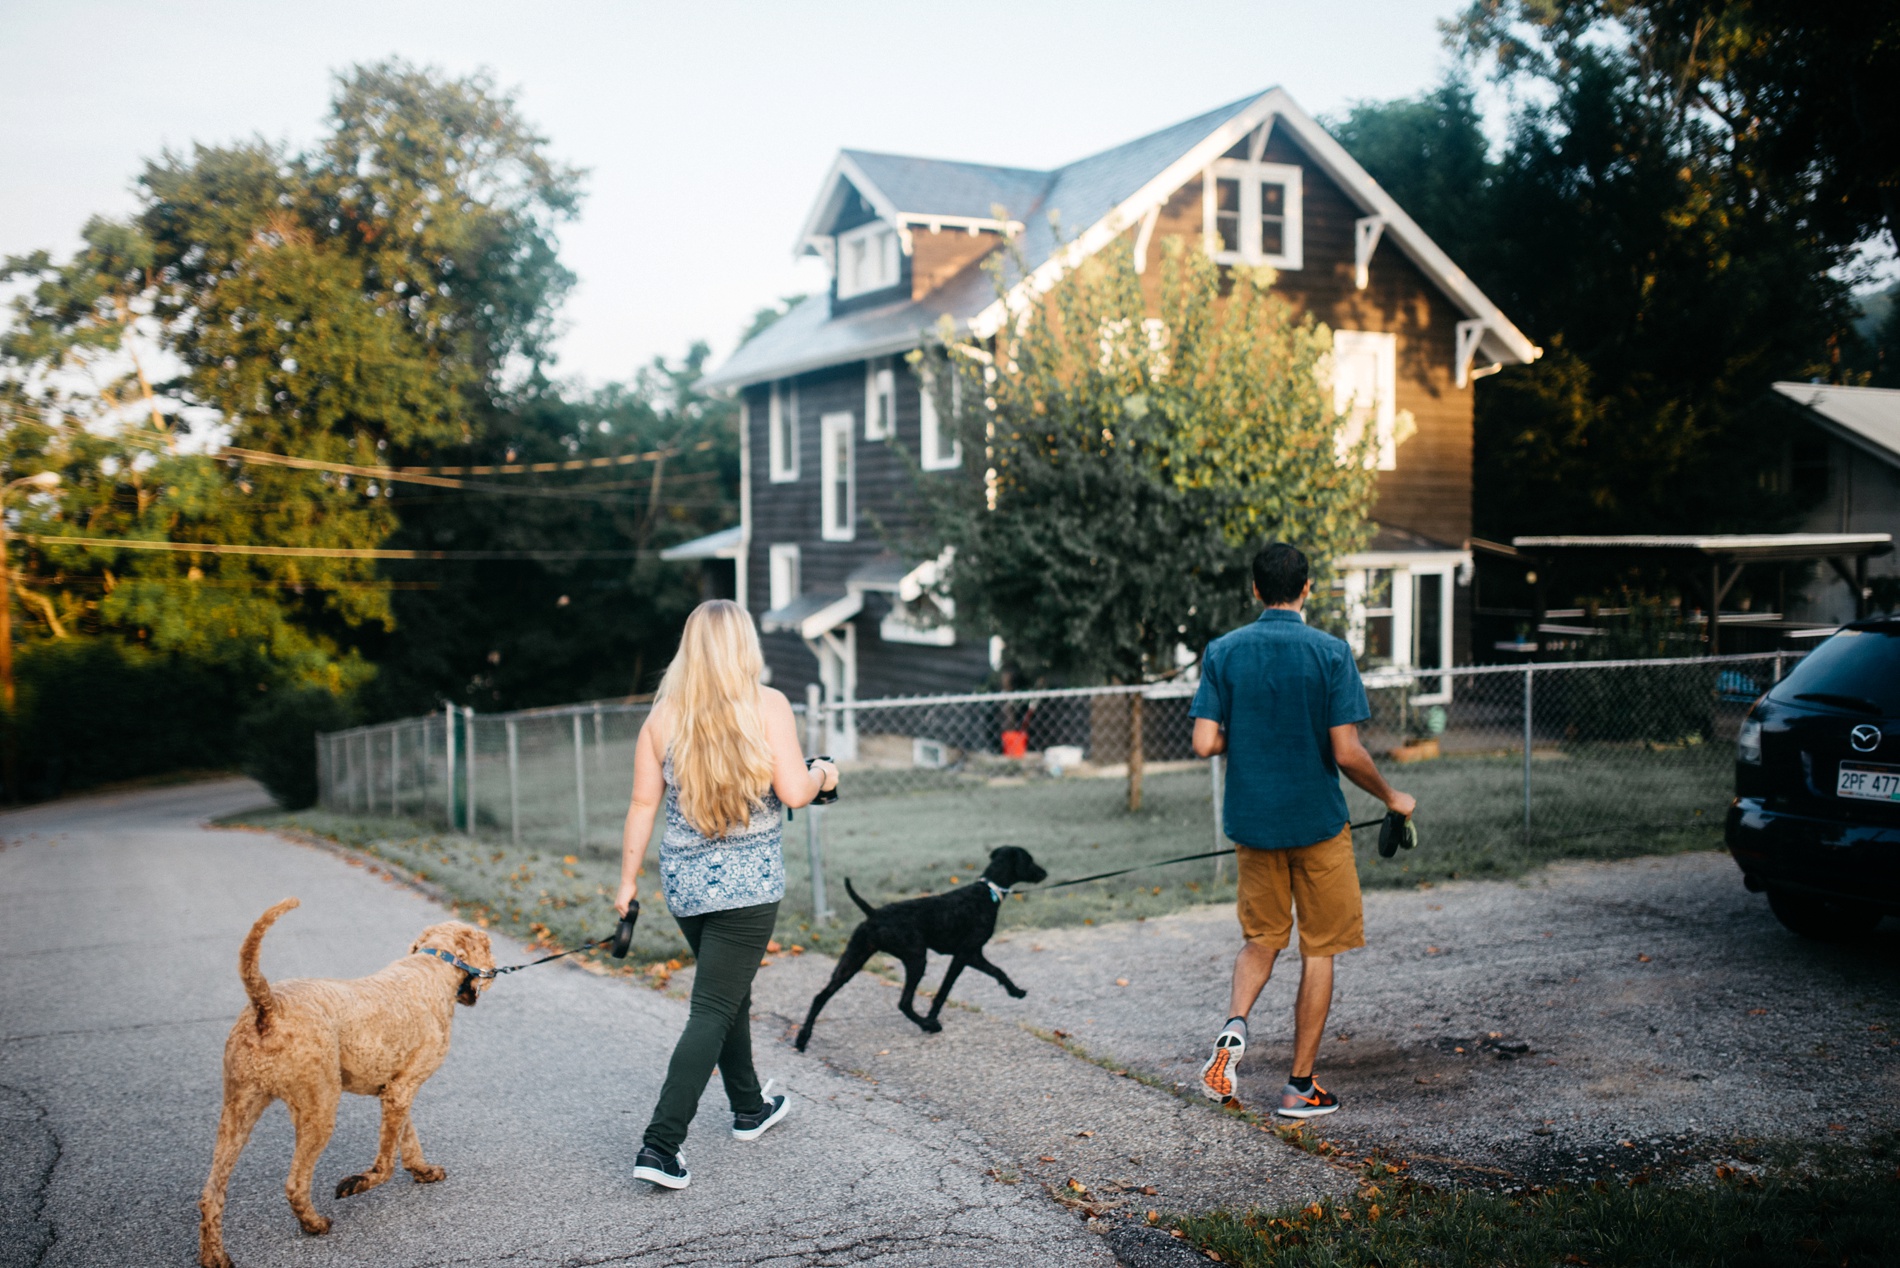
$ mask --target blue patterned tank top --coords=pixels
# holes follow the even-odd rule
[[[676,916],[693,916],[780,901],[786,889],[782,849],[782,805],[770,787],[746,826],[721,838],[703,837],[681,813],[670,753],[663,763],[665,824],[660,846],[659,866],[667,907]]]

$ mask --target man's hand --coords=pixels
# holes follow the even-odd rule
[[[1394,790],[1386,802],[1388,809],[1407,818],[1411,818],[1416,806],[1416,800],[1412,795]]]
[[[614,899],[614,906],[617,914],[624,916],[633,900],[637,897],[638,889],[637,878],[622,881]]]

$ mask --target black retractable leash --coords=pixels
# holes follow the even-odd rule
[[[624,959],[630,950],[640,908],[638,901],[631,900],[615,934],[560,952],[548,955],[527,963],[488,969],[480,969],[467,963],[445,949],[429,947],[420,948],[418,952],[443,960],[464,973],[466,979],[495,979],[504,975],[574,955],[580,952],[611,944],[611,955]]]
[[[1417,842],[1416,827],[1409,818],[1394,812],[1388,812],[1383,818],[1348,824],[1352,831],[1381,825],[1379,852],[1382,858],[1392,858],[1400,848],[1415,849]],[[1138,871],[1190,861],[1229,856],[1233,849],[1221,849],[1147,863],[1094,875],[1059,882],[1041,887],[1043,891],[1112,878]]]
[[[822,806],[834,803],[839,799],[839,789],[835,786],[828,790],[821,789],[808,804],[812,806]],[[808,770],[815,761],[832,761],[829,755],[820,755],[813,758],[807,758],[805,764]],[[794,811],[788,807],[786,811],[786,816],[788,821],[795,817]]]

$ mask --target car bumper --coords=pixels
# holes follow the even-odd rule
[[[1873,905],[1900,915],[1900,827],[1851,823],[1766,809],[1762,799],[1745,797],[1733,801],[1724,824],[1726,845],[1753,887],[1770,886]]]

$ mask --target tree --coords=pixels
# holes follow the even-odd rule
[[[1142,683],[1173,674],[1179,646],[1197,649],[1251,615],[1247,565],[1257,546],[1274,537],[1297,542],[1315,563],[1317,609],[1327,606],[1331,560],[1365,544],[1372,479],[1365,436],[1343,454],[1322,369],[1331,334],[1308,319],[1298,320],[1271,288],[1271,272],[1223,269],[1176,241],[1166,254],[1153,318],[1126,250],[1105,251],[1083,263],[989,343],[950,341],[946,356],[917,354],[935,380],[936,409],[955,425],[966,461],[984,477],[926,481],[926,550],[955,549],[947,584],[959,624],[978,637],[1000,636],[1017,670],[1036,681]],[[1140,807],[1138,711],[1132,726],[1130,808]]]

